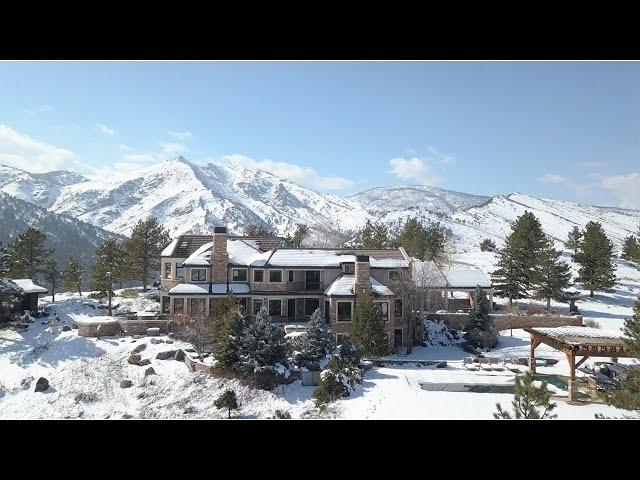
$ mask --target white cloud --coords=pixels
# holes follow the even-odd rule
[[[162,149],[162,153],[166,156],[172,157],[189,151],[188,147],[182,144],[178,143],[164,143],[161,145]]]
[[[565,177],[562,176],[557,174],[548,173],[536,179],[536,180],[540,182],[545,183],[559,184],[564,183],[567,181]]]
[[[450,165],[454,164],[456,160],[455,156],[448,154],[443,154],[441,153],[433,147],[429,146],[427,150],[433,158],[433,162],[444,165]]]
[[[75,153],[69,150],[38,141],[24,134],[18,132],[3,124],[0,124],[0,163],[35,173],[40,173],[55,170],[73,168],[77,171],[86,172],[90,167],[82,164]]]
[[[100,131],[106,135],[111,136],[115,135],[115,129],[104,124],[99,123],[95,125]]]
[[[167,131],[168,135],[176,139],[181,140],[183,141],[192,137],[192,133],[189,131],[178,132],[174,131]]]
[[[53,110],[53,107],[50,106],[45,104],[38,107],[36,107],[32,109],[24,109],[25,113],[31,116],[38,115],[36,114],[43,113]]]
[[[388,171],[399,178],[399,179],[407,181],[413,180],[417,181],[421,184],[430,186],[439,184],[443,182],[443,179],[438,176],[434,171],[432,167],[425,159],[418,157],[414,157],[407,159],[398,157],[388,161],[392,169]]]
[[[640,173],[631,173],[629,174],[606,177],[602,180],[602,186],[606,189],[611,190],[618,198],[620,207],[625,208],[640,209]]]
[[[326,190],[342,190],[354,186],[357,182],[338,176],[329,176],[323,177],[311,167],[304,167],[297,165],[284,162],[279,162],[267,159],[261,161],[257,161],[249,157],[240,154],[224,155],[222,159],[232,164],[242,166],[246,168],[265,170],[277,176],[285,178],[294,182]]]

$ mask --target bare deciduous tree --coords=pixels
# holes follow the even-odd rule
[[[171,319],[171,325],[176,339],[192,344],[198,355],[202,356],[206,347],[212,344],[214,340],[215,323],[213,317],[200,314],[192,315],[186,315],[174,315]]]

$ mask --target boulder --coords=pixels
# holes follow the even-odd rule
[[[120,383],[120,387],[123,388],[128,388],[132,387],[133,384],[131,380],[122,380]]]
[[[41,377],[37,380],[35,388],[35,392],[41,392],[46,391],[49,387],[49,382],[45,377]]]
[[[196,350],[194,348],[188,347],[190,348],[185,348],[186,353],[187,352],[194,353]]]
[[[131,354],[128,358],[128,360],[127,360],[129,364],[137,365],[140,363],[141,359],[141,355],[139,354]]]
[[[132,354],[135,354],[140,352],[146,349],[146,344],[143,343],[137,346],[132,350]]]
[[[185,355],[184,360],[184,362],[187,367],[191,372],[195,372],[195,364],[189,355]]]
[[[62,331],[70,331],[73,329],[70,326],[66,325],[64,325],[62,329]]]
[[[176,350],[169,350],[167,351],[160,352],[156,355],[156,359],[163,360],[169,359],[174,357],[176,353]]]
[[[174,359],[180,361],[184,361],[185,357],[185,354],[183,350],[182,349],[178,349],[175,354]]]
[[[438,368],[446,368],[447,366],[447,362],[445,361],[441,361],[443,362],[439,362],[436,366]]]
[[[148,367],[145,371],[144,373],[145,377],[152,375],[156,375],[156,373],[153,367]]]
[[[165,343],[169,344],[173,344],[175,342],[172,340],[166,340]]]
[[[72,329],[78,329],[78,327],[77,323],[73,323],[75,324],[72,324]]]
[[[145,366],[151,364],[151,363],[150,359],[143,359],[137,364],[140,366]]]
[[[163,340],[156,338],[152,338],[150,342],[152,344],[157,344],[164,343]]]

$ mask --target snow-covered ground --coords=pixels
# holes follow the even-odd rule
[[[249,388],[234,380],[221,380],[190,372],[181,361],[155,359],[157,352],[189,346],[180,342],[151,344],[151,338],[87,338],[78,336],[76,330],[62,331],[63,326],[87,319],[106,319],[98,301],[68,293],[56,295],[55,304],[49,296],[43,299],[46,308],[60,317],[60,324],[44,325],[39,318],[24,332],[0,327],[0,418],[225,418],[225,412],[216,410],[212,403],[225,389],[231,387],[236,391],[241,404],[240,418],[272,418],[276,409],[288,411],[293,418],[334,417],[348,419],[491,419],[497,401],[509,410],[512,394],[433,391],[422,390],[420,382],[513,384],[516,375],[509,371],[467,371],[462,362],[467,354],[457,347],[417,347],[410,356],[389,358],[399,360],[447,360],[448,367],[444,369],[406,364],[373,368],[366,373],[363,384],[350,397],[334,403],[327,413],[322,414],[313,406],[312,393],[315,387],[305,387],[298,381],[270,392]],[[591,299],[587,293],[578,305],[585,318],[597,321],[602,329],[619,329],[632,313],[633,304],[640,292],[640,270],[629,262],[617,261],[619,283],[612,293],[599,292]],[[593,419],[596,412],[612,417],[622,417],[630,413],[602,404],[572,405],[565,403],[566,391],[556,388],[558,406],[556,412],[560,419]],[[501,331],[500,344],[487,355],[502,359],[529,356],[529,337],[523,330]],[[559,359],[553,367],[538,367],[538,373],[568,376],[568,364],[563,354],[543,345],[537,348],[537,356]],[[492,253],[473,252],[456,256],[457,267],[476,265],[490,272],[496,259]],[[114,302],[120,311],[156,310],[158,303],[142,295],[135,298],[115,297]],[[157,374],[144,379],[145,368],[128,364],[126,360],[132,350],[143,342],[147,346],[141,353],[143,359],[148,358]],[[34,393],[35,382],[41,375],[47,378],[52,386],[44,393]],[[568,310],[567,305],[553,303],[553,308],[562,314]],[[132,380],[132,388],[120,389],[120,380]]]

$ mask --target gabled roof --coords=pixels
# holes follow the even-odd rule
[[[353,291],[355,279],[355,274],[340,274],[324,292],[325,295],[330,296],[353,296]],[[370,281],[372,286],[372,290],[374,294],[382,296],[393,296],[394,294],[388,287],[380,283],[374,278],[370,277]]]
[[[48,289],[37,285],[33,283],[32,279],[14,279],[10,280],[17,285],[25,293],[48,293]]]
[[[213,242],[213,234],[205,235],[197,235],[185,234],[178,237],[171,242],[161,253],[161,257],[169,257],[186,258],[190,256],[200,249],[204,245]],[[283,244],[285,238],[276,236],[261,237],[255,236],[228,236],[226,240],[242,240],[249,244],[259,251],[266,252]]]
[[[441,271],[447,282],[447,287],[458,288],[474,288],[478,285],[483,288],[490,288],[492,285],[491,280],[487,278],[481,270],[477,269],[442,269]]]

